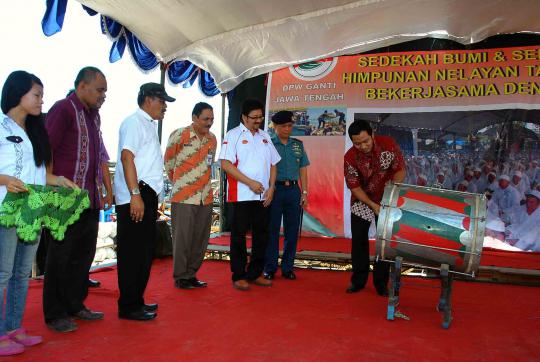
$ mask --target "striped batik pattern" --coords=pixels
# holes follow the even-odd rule
[[[176,130],[170,136],[164,158],[166,174],[173,185],[172,190],[171,202],[175,202],[196,205],[208,205],[212,203],[213,199],[213,192],[211,186],[211,168],[208,162],[209,157],[213,161],[215,156],[216,148],[216,137],[211,133],[202,139],[199,139],[191,126]]]

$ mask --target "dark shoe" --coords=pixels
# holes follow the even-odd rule
[[[52,330],[59,333],[65,333],[74,331],[78,329],[77,324],[70,318],[62,318],[58,319],[52,320],[46,323],[47,327]]]
[[[92,311],[86,308],[85,308],[80,311],[74,314],[73,317],[83,320],[100,320],[104,318],[104,313],[102,312]]]
[[[194,288],[202,288],[207,287],[207,283],[203,281],[201,281],[194,277],[195,278],[190,278],[189,281]]]
[[[143,310],[146,312],[154,312],[158,309],[158,305],[157,303],[153,303],[151,304],[144,304],[143,306]]]
[[[193,289],[195,288],[189,280],[183,279],[178,279],[180,280],[176,280],[175,283],[176,288],[183,289]]]
[[[346,290],[346,293],[350,294],[359,292],[359,291],[363,289],[363,287],[359,287],[351,284]]]
[[[385,286],[376,286],[376,291],[378,295],[385,297],[389,296],[389,292],[387,287]]]
[[[88,279],[87,286],[88,284],[88,287],[92,288],[96,288],[100,287],[101,283],[102,282],[96,281],[98,280]]]
[[[268,280],[273,280],[274,278],[274,276],[275,272],[264,272],[263,275],[264,278]]]
[[[282,277],[286,279],[293,280],[297,279],[296,278],[296,276],[294,272],[292,271],[288,272],[282,272]]]
[[[148,321],[156,318],[157,317],[157,313],[153,312],[148,312],[143,309],[140,309],[140,310],[128,312],[119,311],[119,315],[118,313],[120,319],[125,319],[139,321]]]

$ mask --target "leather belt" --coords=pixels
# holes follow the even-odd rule
[[[279,180],[275,182],[275,184],[280,185],[287,186],[291,186],[299,184],[297,180],[287,180],[279,181]]]

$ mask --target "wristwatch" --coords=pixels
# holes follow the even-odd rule
[[[140,191],[139,188],[135,188],[129,191],[130,193],[130,195],[140,195]]]

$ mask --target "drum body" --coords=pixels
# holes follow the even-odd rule
[[[452,271],[472,275],[476,272],[479,266],[483,243],[486,213],[486,200],[485,195],[403,184],[390,184],[386,186],[377,223],[376,252],[379,258],[383,260],[392,260],[397,256],[401,256],[405,264],[422,266],[439,269],[442,264],[449,264]]]

